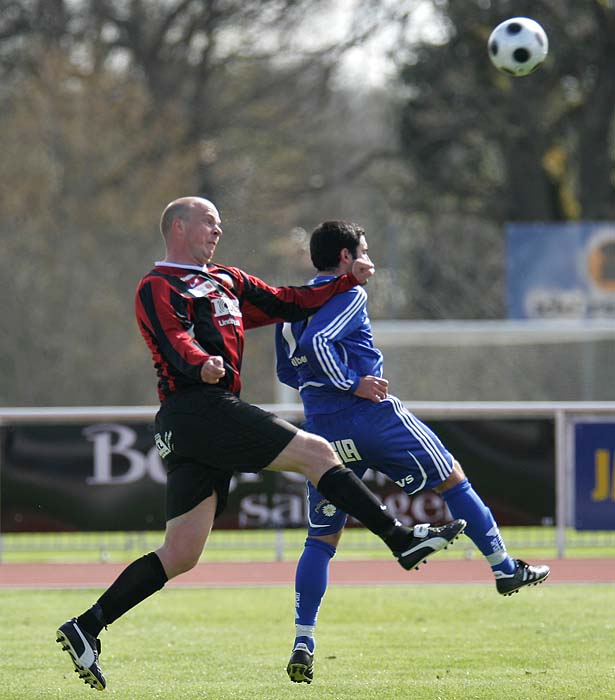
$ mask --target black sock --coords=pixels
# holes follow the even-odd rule
[[[318,491],[335,505],[358,520],[386,543],[393,552],[400,552],[407,544],[410,531],[388,513],[387,509],[356,475],[353,471],[345,467],[337,466],[330,469],[322,476],[317,485]]]
[[[92,607],[77,618],[77,622],[82,629],[94,637],[98,637],[102,629],[106,624],[100,605],[96,603]]]
[[[79,624],[83,624],[84,629],[96,637],[103,627],[113,622],[126,612],[164,586],[168,578],[159,558],[155,552],[150,553],[136,560],[126,567],[118,577],[102,595],[94,606],[77,619]]]

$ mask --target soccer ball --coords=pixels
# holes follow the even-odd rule
[[[498,70],[514,76],[524,76],[529,74],[542,64],[548,54],[548,39],[543,27],[537,22],[527,17],[515,17],[500,23],[492,32],[488,40],[488,53],[493,64]]]

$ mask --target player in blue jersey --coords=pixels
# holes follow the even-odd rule
[[[361,478],[370,466],[400,484],[409,496],[430,488],[439,493],[446,503],[452,516],[467,521],[466,533],[485,557],[494,573],[497,590],[501,595],[510,595],[525,586],[541,583],[550,573],[545,565],[533,566],[509,556],[492,513],[473,488],[459,464],[429,427],[407,410],[399,399],[388,393],[388,381],[382,377],[383,355],[374,345],[367,309],[367,293],[363,287],[355,287],[332,298],[309,319],[277,325],[276,332],[277,374],[282,382],[300,391],[306,419],[304,428],[344,447],[342,459]],[[314,632],[318,611],[327,586],[329,563],[336,551],[348,515],[331,504],[308,480],[309,521],[308,536],[296,570],[295,611],[296,636],[287,670],[292,681],[309,683],[313,680]],[[348,270],[355,259],[367,257],[368,248],[364,230],[356,224],[342,221],[327,221],[315,228],[310,240],[311,259],[318,273],[311,283],[322,282]]]

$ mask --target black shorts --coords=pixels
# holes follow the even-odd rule
[[[215,492],[218,496],[217,517],[226,506],[230,480],[235,472],[259,472],[271,463],[297,434],[298,428],[271,413],[243,401],[228,391],[214,387],[195,387],[171,396],[163,404],[156,417],[156,444],[168,473],[166,496],[166,514],[167,520],[187,512]]]

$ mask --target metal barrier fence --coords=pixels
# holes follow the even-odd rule
[[[484,419],[544,417],[554,420],[555,486],[556,501],[555,522],[536,527],[503,529],[509,549],[551,548],[554,556],[562,557],[568,554],[615,547],[615,532],[611,530],[579,532],[571,527],[574,510],[574,461],[572,431],[576,419],[615,420],[615,402],[434,402],[416,403],[406,402],[406,406],[419,417],[427,421],[438,419]],[[94,551],[102,560],[112,553],[137,551],[158,546],[162,537],[162,532],[137,532],[115,533],[82,533],[0,534],[0,560],[26,558],[29,552],[43,552],[55,556],[70,552]],[[280,559],[296,555],[306,535],[303,530],[266,529],[258,533],[243,531],[217,531],[208,545],[208,559],[251,556]],[[0,426],[67,424],[86,421],[98,422],[115,421],[152,422],[156,407],[86,407],[82,408],[0,408]],[[360,528],[345,532],[343,551],[349,556],[360,556],[362,552],[373,554],[379,551],[386,555],[379,540]],[[262,406],[285,418],[298,420],[303,415],[299,404],[274,404]],[[476,556],[470,542],[457,550],[456,556]]]
[[[131,561],[145,552],[154,550],[162,543],[163,531],[139,532],[28,533],[6,534],[0,538],[3,548],[0,554],[0,562],[10,563],[39,561],[52,562],[83,562]],[[281,530],[267,529],[246,531],[215,530],[208,541],[204,561],[296,561],[301,553],[306,530]],[[556,530],[551,526],[536,527],[502,528],[503,537],[511,554],[523,558],[553,558],[558,556]],[[566,558],[615,556],[615,537],[612,531],[580,532],[567,528],[565,554]],[[345,532],[336,558],[340,560],[357,559],[390,559],[390,553],[380,540],[361,527]],[[462,538],[438,557],[453,559],[477,559],[482,557],[469,538]]]

